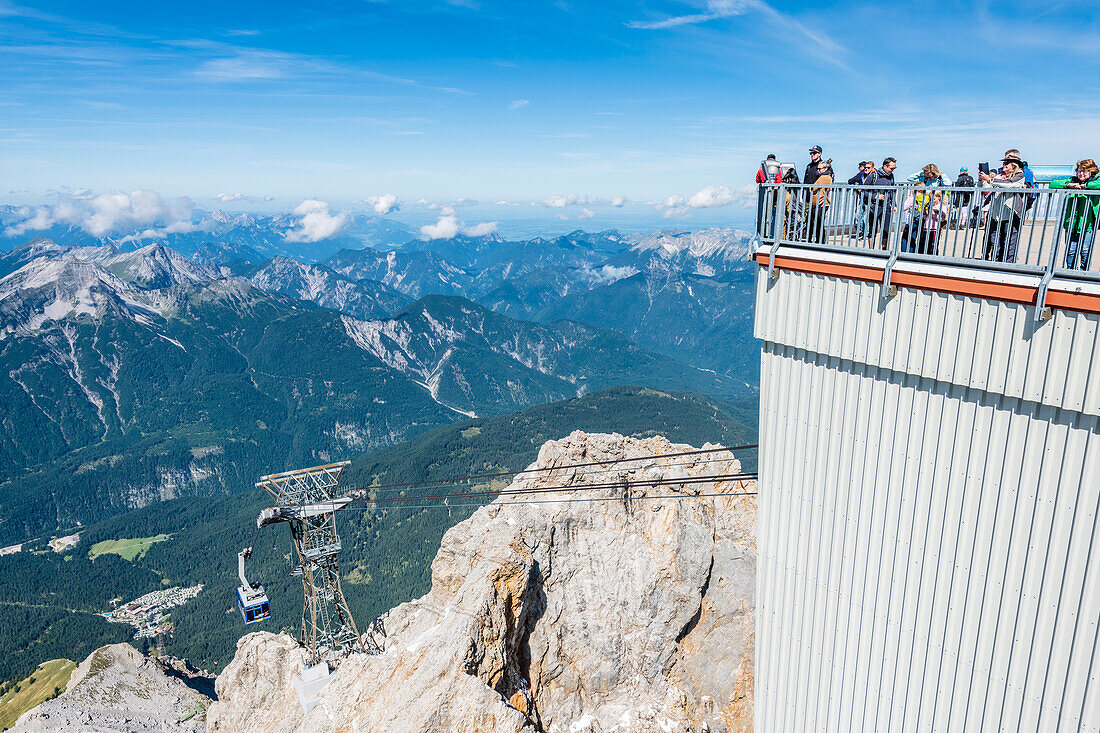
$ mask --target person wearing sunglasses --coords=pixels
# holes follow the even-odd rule
[[[1081,193],[1070,194],[1067,198],[1063,223],[1066,241],[1065,268],[1070,269],[1088,269],[1095,232],[1100,213],[1100,169],[1093,159],[1082,159],[1076,164],[1075,175],[1071,178],[1051,180],[1050,189],[1065,189],[1073,191],[1099,191],[1095,194],[1087,195]]]
[[[989,207],[989,220],[986,232],[985,256],[987,260],[1012,263],[1016,261],[1019,233],[1026,205],[1024,193],[1001,192],[1005,189],[1018,189],[1022,191],[1025,187],[1024,164],[1017,154],[1008,153],[1002,161],[1002,170],[996,174],[979,172],[979,178],[982,184],[999,190],[991,195]]]

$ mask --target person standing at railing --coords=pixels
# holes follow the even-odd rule
[[[937,165],[933,163],[929,163],[923,167],[920,171],[912,174],[906,178],[907,182],[925,186],[951,186],[950,181],[941,172]]]
[[[972,218],[969,209],[972,199],[972,194],[968,191],[958,191],[953,195],[953,207],[951,213],[951,220],[952,226],[968,225]],[[974,178],[969,175],[967,166],[960,167],[959,175],[953,185],[958,188],[973,188],[975,184]]]
[[[916,251],[920,248],[915,242],[922,242],[927,238],[925,213],[932,201],[932,193],[918,190],[911,194],[913,201],[913,205],[909,206],[908,198],[902,208],[905,218],[901,235],[903,251]],[[941,172],[937,165],[929,162],[922,170],[907,177],[906,181],[919,187],[950,186],[950,182]],[[941,191],[941,201],[943,196]]]
[[[773,237],[777,201],[775,197],[779,195],[777,191],[770,191],[759,184],[772,183],[779,184],[782,180],[781,166],[774,154],[769,154],[757,170],[755,179],[758,190],[757,222],[763,237]]]
[[[785,240],[796,239],[801,226],[804,211],[802,194],[789,187],[785,195],[783,220],[782,225],[783,230],[780,235],[780,239]],[[792,167],[785,171],[782,182],[789,185],[799,185],[799,181],[796,170]]]
[[[757,184],[773,182],[779,184],[782,180],[781,167],[774,154],[769,154],[761,164],[756,174],[755,180]]]
[[[881,233],[881,241],[882,249],[888,249],[888,240],[894,206],[894,192],[871,190],[867,192],[870,205],[868,221],[868,247],[874,247],[874,239]],[[895,186],[894,174],[897,165],[896,159],[888,156],[883,162],[881,168],[872,172],[865,181],[866,186]]]
[[[821,145],[816,145],[809,148],[811,160],[809,164],[807,164],[803,179],[804,184],[811,184],[815,182],[819,174],[818,170],[821,162],[822,150]]]
[[[1100,213],[1100,169],[1093,159],[1083,159],[1077,163],[1074,178],[1055,179],[1050,182],[1050,189],[1064,189],[1078,191],[1098,191],[1098,194],[1086,195],[1080,193],[1070,194],[1067,198],[1065,208],[1064,226],[1066,237],[1066,251],[1065,268],[1088,270],[1095,233]]]
[[[904,252],[936,255],[938,232],[947,224],[947,205],[944,192],[936,190],[931,192],[921,191],[912,191],[907,195],[902,208],[910,217],[902,236],[901,249]]]
[[[994,192],[990,197],[989,210],[989,221],[986,232],[985,258],[989,260],[1014,263],[1016,259],[1018,242],[1021,223],[1026,206],[1023,193]],[[1023,170],[1023,162],[1018,155],[1009,154],[1003,159],[1001,172],[995,175],[983,172],[978,173],[982,185],[998,189],[1025,189],[1025,180]]]
[[[867,228],[867,222],[869,211],[869,202],[857,187],[855,194],[855,205],[854,218],[852,224],[855,231],[855,237],[857,241],[862,240],[865,236]],[[859,165],[859,171],[846,182],[851,186],[862,186],[874,168],[873,161],[861,161]]]
[[[827,239],[825,227],[825,222],[831,202],[828,188],[833,182],[832,159],[820,161],[817,168],[817,175],[814,182],[816,187],[811,189],[807,219],[808,223],[808,233],[807,240],[819,243],[825,243]]]

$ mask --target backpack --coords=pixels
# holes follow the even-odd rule
[[[1024,169],[1025,183],[1025,187],[1031,189],[1038,189],[1034,181],[1034,176],[1025,163]],[[1030,194],[1025,197],[1025,213],[1034,206],[1038,198],[1037,194]]]

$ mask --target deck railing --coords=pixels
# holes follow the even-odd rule
[[[769,183],[758,186],[756,235],[763,245],[793,245],[824,250],[857,251],[891,260],[929,261],[1048,275],[1100,281],[1100,253],[1092,246],[1098,224],[1092,208],[1100,205],[1100,191],[986,187],[927,187],[910,184],[886,187],[880,186],[789,184]]]

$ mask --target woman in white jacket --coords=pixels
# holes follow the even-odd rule
[[[1024,189],[1025,185],[1022,159],[1009,153],[1002,161],[1003,166],[1001,172],[995,175],[983,172],[978,173],[981,186],[987,186],[1002,190],[991,194],[989,205],[989,221],[986,229],[985,258],[989,260],[1014,263],[1016,259],[1020,228],[1025,209],[1025,193],[1010,193],[1002,189]]]

